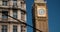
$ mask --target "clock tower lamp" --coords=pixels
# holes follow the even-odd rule
[[[37,28],[38,29],[42,32],[48,32],[48,12],[46,3],[48,3],[44,0],[34,0],[34,3],[32,11],[32,17],[33,27]],[[40,32],[37,30],[33,29],[33,32]]]

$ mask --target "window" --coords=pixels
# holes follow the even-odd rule
[[[2,25],[2,32],[7,32],[7,25]]]
[[[1,5],[7,6],[7,1],[3,1],[3,4]]]
[[[21,2],[21,6],[22,8],[26,5],[25,4],[24,2]]]
[[[21,11],[21,20],[25,21],[23,20],[25,20],[25,15],[23,11]]]
[[[18,0],[14,0],[12,1],[16,1]]]
[[[8,15],[8,11],[2,11],[2,19],[7,19],[8,17],[9,16],[5,16]],[[4,15],[5,13],[6,15]]]
[[[25,31],[26,27],[25,25],[21,25],[21,32],[25,32],[26,30]]]
[[[13,25],[13,32],[17,32],[17,26],[15,25]]]
[[[17,0],[13,0],[13,6],[17,6]]]
[[[45,1],[47,0],[43,0]]]
[[[16,18],[17,18],[17,10],[13,10],[13,17]]]

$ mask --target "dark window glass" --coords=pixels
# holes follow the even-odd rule
[[[3,1],[3,5],[6,6],[7,6],[7,1]]]
[[[23,20],[24,22],[25,18],[25,14],[22,10],[21,13],[21,20]]]
[[[2,32],[7,32],[7,25],[2,25]]]
[[[13,17],[16,18],[17,18],[17,10],[13,10]]]
[[[18,0],[14,0],[12,1],[16,1]]]
[[[17,6],[17,0],[13,0],[13,6]]]
[[[21,26],[21,32],[25,32],[25,30],[26,26],[22,25]]]
[[[2,17],[3,19],[7,19],[8,17],[9,16],[5,16],[8,15],[8,11],[2,11]],[[5,13],[6,15],[4,15]]]
[[[13,25],[13,32],[17,32],[17,26]]]
[[[47,0],[43,0],[45,1]]]

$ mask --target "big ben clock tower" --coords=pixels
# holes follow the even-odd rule
[[[34,0],[34,3],[32,11],[32,21],[33,19],[32,23],[33,21],[33,26],[38,29],[42,32],[48,32],[48,14],[47,7],[46,2],[47,4],[46,0]],[[33,28],[33,32],[40,32],[38,30],[34,29]]]

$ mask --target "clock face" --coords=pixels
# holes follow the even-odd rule
[[[39,15],[44,15],[45,12],[44,9],[39,9]]]

